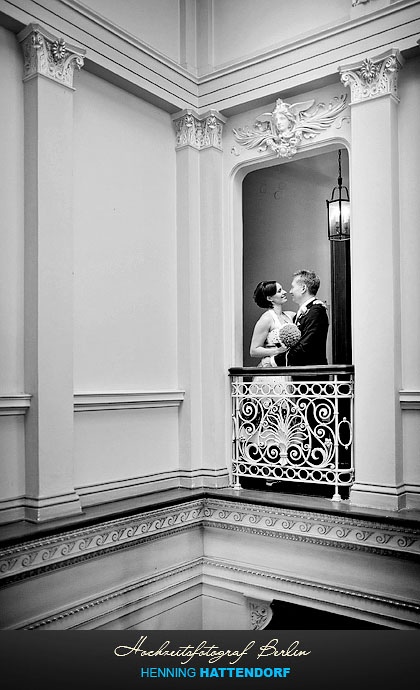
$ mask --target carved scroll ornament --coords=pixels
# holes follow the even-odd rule
[[[84,50],[69,45],[62,39],[54,36],[37,24],[30,24],[19,34],[18,38],[22,45],[24,60],[24,81],[38,75],[42,75],[69,87],[73,87],[73,76],[75,68],[80,69],[84,63]]]
[[[186,110],[173,116],[176,138],[176,149],[188,146],[199,150],[212,147],[217,149],[222,150],[222,144],[223,124],[227,121],[221,114],[215,111],[210,111],[202,116],[197,115],[193,110]]]
[[[388,94],[392,96],[398,101],[398,72],[403,63],[403,59],[398,50],[394,50],[373,60],[368,58],[357,64],[340,67],[341,80],[344,85],[350,87],[352,104]]]
[[[286,103],[281,98],[277,99],[273,111],[258,116],[252,128],[243,128],[233,129],[233,133],[237,142],[248,149],[257,148],[261,153],[271,149],[278,157],[285,157],[290,158],[296,154],[303,141],[314,137],[324,130],[330,127],[346,108],[347,96],[340,96],[333,99],[327,107],[323,102],[314,107],[314,100],[293,104]]]

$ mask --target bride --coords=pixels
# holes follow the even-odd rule
[[[250,397],[247,405],[244,409],[244,420],[246,455],[251,462],[259,464],[265,460],[272,462],[279,461],[281,466],[287,462],[285,449],[281,434],[282,420],[281,403],[283,396],[289,392],[287,384],[291,381],[290,376],[282,375],[271,375],[269,376],[255,376],[249,388]],[[257,367],[271,367],[270,357],[283,355],[282,366],[286,365],[286,357],[287,347],[270,345],[270,332],[293,322],[294,311],[283,311],[283,305],[287,300],[287,293],[277,281],[262,281],[256,287],[254,293],[254,300],[258,306],[266,310],[261,316],[255,325],[250,347],[250,356],[261,359]]]
[[[250,347],[250,355],[260,359],[258,366],[270,366],[270,357],[286,353],[286,347],[272,347],[268,343],[269,334],[272,330],[280,328],[286,324],[293,323],[293,317],[296,313],[292,311],[283,311],[282,305],[287,301],[287,293],[278,282],[272,281],[262,281],[256,286],[253,297],[257,305],[266,310],[259,319],[255,325]],[[269,379],[261,377],[263,381],[269,382]],[[287,363],[284,355],[284,365]]]

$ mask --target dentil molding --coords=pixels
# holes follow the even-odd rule
[[[372,59],[368,57],[357,63],[350,65],[340,66],[339,71],[341,75],[341,80],[344,85],[350,87],[351,95],[351,105],[386,95],[389,95],[399,102],[398,91],[398,73],[403,65],[404,60],[398,49],[392,49]]]
[[[215,148],[222,151],[222,142],[223,126],[227,120],[217,111],[211,110],[203,115],[199,115],[191,110],[187,109],[173,115],[172,118],[175,128],[177,150],[188,146],[198,150],[210,148]]]
[[[75,68],[80,69],[84,63],[85,50],[67,43],[61,38],[55,36],[38,24],[30,24],[18,35],[18,39],[22,46],[24,61],[24,71],[23,82],[40,75],[73,89],[73,76]]]

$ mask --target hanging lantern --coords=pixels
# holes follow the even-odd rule
[[[341,241],[350,239],[350,202],[348,188],[342,185],[341,166],[341,149],[338,152],[338,185],[333,188],[330,200],[326,200],[327,207],[328,229],[328,239],[334,241]]]

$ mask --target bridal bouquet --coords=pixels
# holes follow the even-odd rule
[[[267,337],[267,345],[272,346],[279,346],[283,345],[284,347],[289,348],[296,344],[300,340],[301,332],[299,328],[295,324],[289,323],[291,324],[286,324],[280,328],[276,328],[270,331]]]

